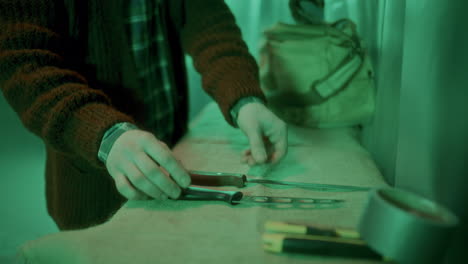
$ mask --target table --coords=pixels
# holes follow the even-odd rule
[[[129,201],[106,223],[88,229],[56,233],[26,243],[19,252],[31,263],[67,263],[71,264],[100,263],[227,263],[380,263],[374,261],[350,260],[293,254],[274,254],[263,251],[261,239],[264,222],[270,220],[312,224],[333,227],[356,228],[367,198],[368,192],[321,192],[285,187],[268,187],[258,184],[241,190],[247,195],[258,195],[331,198],[346,199],[345,207],[335,209],[274,208],[248,205],[231,205],[216,201]],[[265,176],[269,179],[376,187],[387,186],[370,155],[359,143],[359,134],[356,128],[322,129],[308,129],[290,126],[288,135],[289,149],[287,156],[276,166],[265,165],[250,167],[240,162],[241,151],[248,148],[248,142],[240,130],[228,126],[216,105],[211,102],[190,125],[189,133],[172,149],[187,169],[207,171],[246,173],[253,177]],[[237,190],[232,187],[223,187],[224,190]]]

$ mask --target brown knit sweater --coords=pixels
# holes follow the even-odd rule
[[[140,96],[133,91],[138,84],[122,17],[124,0],[82,0],[0,0],[0,86],[6,99],[19,116],[25,127],[43,140],[47,151],[46,178],[46,194],[49,213],[61,229],[74,229],[86,227],[104,222],[122,205],[124,199],[115,189],[113,180],[97,157],[100,142],[105,131],[117,122],[132,122],[139,124],[145,115],[140,108]],[[171,48],[171,65],[175,74],[174,85],[178,92],[179,103],[176,114],[178,138],[185,132],[187,120],[187,92],[182,48],[193,57],[196,69],[201,73],[204,89],[219,105],[227,121],[232,124],[228,110],[240,98],[246,96],[264,97],[258,85],[258,70],[254,60],[248,51],[233,17],[223,0],[169,0],[165,5],[166,26],[169,32],[168,40]]]

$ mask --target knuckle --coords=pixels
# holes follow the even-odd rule
[[[117,174],[113,175],[111,174],[113,177],[115,186],[117,189],[118,190],[123,190],[128,187],[128,185],[126,181],[124,176],[122,175]]]
[[[116,181],[115,184],[116,189],[122,194],[124,194],[125,193],[127,188],[128,188],[126,184],[125,184],[121,181]]]
[[[143,186],[145,182],[145,178],[143,174],[136,174],[132,176],[132,181],[135,185],[139,186]]]
[[[162,190],[166,191],[171,187],[167,180],[164,176],[160,175],[157,175],[159,176],[155,178],[155,184]]]
[[[161,176],[160,173],[161,175],[161,169],[160,171],[159,167],[153,166],[151,166],[146,172],[148,178],[151,178],[149,179],[154,180]]]
[[[129,187],[128,185],[124,184],[116,184],[116,187],[119,193],[126,198],[132,200],[134,200],[138,198],[138,193],[130,188]]]
[[[126,197],[130,200],[136,200],[141,199],[141,195],[138,192],[131,190],[127,193],[127,196]]]
[[[108,163],[110,162],[106,163],[106,168],[109,175],[112,176],[112,177],[115,181],[118,176],[118,169],[114,166],[110,164]]]
[[[162,141],[158,141],[158,145],[159,149],[162,153],[170,153],[171,151],[169,147],[166,143]]]
[[[140,135],[140,143],[145,143],[149,141],[154,140],[154,138],[155,138],[153,134],[145,131],[142,131]]]
[[[141,164],[144,166],[142,167],[147,167],[151,165],[152,164],[148,162],[148,157],[146,153],[142,151],[138,151],[140,152],[134,154],[134,157],[132,162],[135,164]]]
[[[173,181],[166,177],[159,177],[157,185],[158,185],[162,192],[166,195],[168,195],[175,198],[175,197],[179,196],[180,192],[180,189]]]
[[[287,129],[287,125],[284,121],[280,120],[278,125],[278,129],[282,130],[286,130]]]
[[[163,141],[159,141],[159,143],[161,146],[162,147],[166,149],[169,149],[168,145],[164,142]]]
[[[158,162],[161,164],[165,164],[167,166],[171,166],[172,160],[171,156],[169,154],[163,153],[165,154],[161,154],[158,158]]]
[[[136,177],[133,181],[134,186],[140,191],[154,198],[157,198],[160,194],[161,192],[157,186],[159,186],[155,181],[151,179],[147,179],[146,177],[142,175],[137,178]]]
[[[162,177],[162,173],[159,168],[153,168],[149,170],[147,175],[148,177],[151,181],[152,182],[156,184],[159,182],[161,177]]]

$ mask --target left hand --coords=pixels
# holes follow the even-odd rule
[[[240,108],[237,120],[237,123],[242,132],[247,136],[251,148],[245,151],[242,160],[243,162],[247,162],[250,166],[267,162],[270,162],[274,164],[281,160],[287,153],[287,127],[285,122],[280,119],[264,105],[260,103],[249,103]]]

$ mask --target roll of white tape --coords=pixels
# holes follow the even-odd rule
[[[362,238],[366,241],[371,248],[388,258],[396,261],[401,264],[436,263],[440,263],[448,244],[452,232],[458,223],[458,217],[448,209],[434,202],[414,194],[402,190],[386,188],[387,189],[378,189],[371,192],[367,206],[364,211],[358,228]]]

